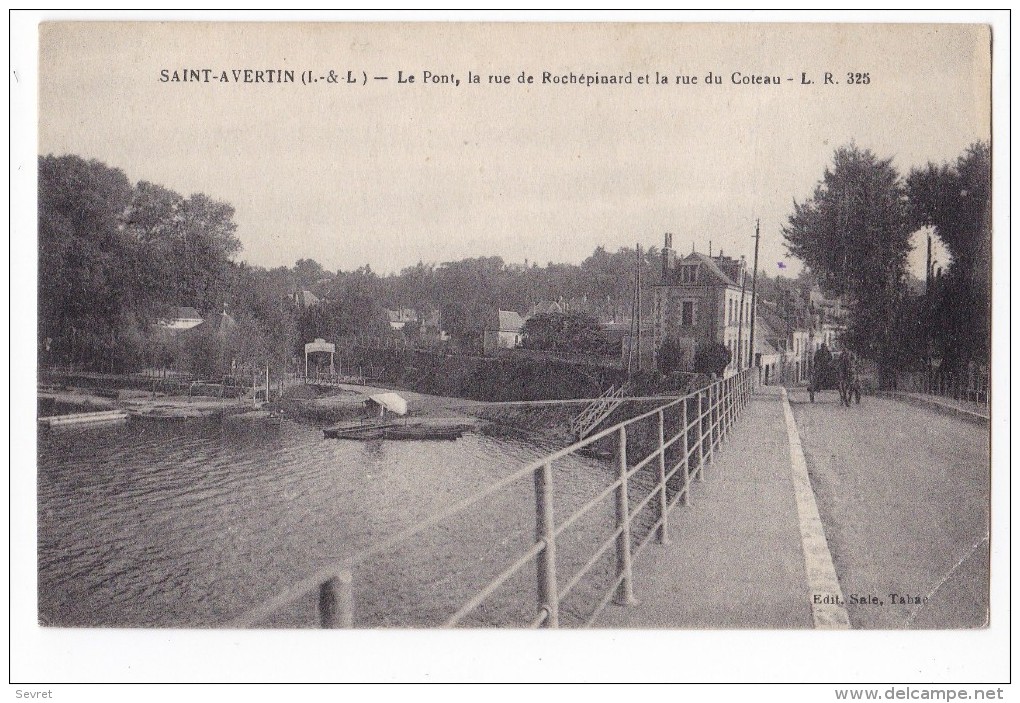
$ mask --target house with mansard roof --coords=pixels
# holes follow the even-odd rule
[[[699,343],[712,342],[724,345],[730,352],[731,360],[724,373],[731,374],[750,365],[750,336],[751,288],[744,258],[736,259],[720,254],[713,256],[693,251],[681,259],[672,247],[672,235],[667,232],[662,253],[662,282],[654,287],[654,343],[657,350],[669,337],[685,349],[688,369]],[[672,369],[658,369],[667,374]]]

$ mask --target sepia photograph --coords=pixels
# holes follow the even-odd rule
[[[709,630],[777,638],[795,630],[925,632],[925,637],[980,636],[1010,605],[992,594],[994,490],[993,399],[1009,397],[1008,375],[993,374],[993,223],[1006,240],[1008,223],[993,218],[992,25],[978,22],[516,22],[150,21],[53,19],[33,24],[38,44],[35,160],[10,166],[30,174],[35,249],[10,265],[35,272],[35,377],[35,451],[19,469],[29,530],[16,538],[35,569],[26,595],[36,636],[103,637],[103,632],[203,633],[308,644],[311,629],[400,632],[455,628],[510,642],[522,630],[582,630],[695,638]],[[1008,330],[1008,309],[996,310],[995,325]]]

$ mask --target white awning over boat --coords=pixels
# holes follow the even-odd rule
[[[398,415],[403,415],[407,414],[407,401],[402,397],[395,393],[383,393],[370,396],[365,403],[370,405],[375,404],[384,408],[388,411]]]

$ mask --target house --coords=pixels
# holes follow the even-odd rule
[[[441,310],[436,309],[426,313],[421,316],[420,331],[423,339],[444,342],[449,341],[450,337],[449,333],[442,328]]]
[[[756,337],[755,341],[756,357],[756,362],[758,366],[759,382],[763,385],[775,385],[781,383],[782,367],[782,355],[776,350],[765,340]]]
[[[523,328],[525,321],[518,312],[498,310],[496,315],[484,331],[483,344],[483,352],[488,355],[497,349],[507,349],[521,346],[523,339]]]
[[[841,344],[841,338],[846,329],[847,311],[839,298],[829,299],[824,296],[819,288],[815,287],[809,293],[809,308],[814,318],[814,326],[813,347],[816,351],[824,343],[830,351],[837,351]]]
[[[689,349],[688,358],[692,359],[698,343],[713,342],[724,345],[730,350],[731,360],[724,373],[730,374],[749,366],[751,297],[749,281],[745,280],[746,264],[742,256],[739,260],[722,255],[712,256],[693,251],[687,257],[679,258],[672,247],[672,235],[667,232],[662,253],[662,282],[654,287],[654,345],[657,350],[668,337]]]
[[[406,325],[410,324],[415,327],[419,321],[418,314],[414,309],[406,308],[399,308],[396,310],[385,309],[391,329],[396,330],[403,330]]]
[[[299,307],[304,308],[311,307],[320,303],[321,299],[309,290],[299,290],[293,292],[290,297],[292,302]]]
[[[831,300],[824,297],[817,287],[805,291],[801,294],[785,295],[780,301],[766,300],[759,301],[756,341],[763,338],[781,357],[777,375],[770,371],[770,379],[791,383],[807,382],[810,378],[815,354],[824,343],[830,351],[839,351],[841,344],[841,338],[846,328],[846,310],[839,299]]]
[[[562,298],[558,301],[546,301],[535,303],[528,312],[527,317],[531,317],[543,314],[562,314],[567,311],[567,306],[563,303]]]
[[[161,327],[172,330],[189,330],[202,324],[204,320],[197,310],[193,307],[174,307],[171,312],[171,316],[159,320],[157,324]]]

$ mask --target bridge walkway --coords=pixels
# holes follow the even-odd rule
[[[781,387],[761,387],[743,412],[730,437],[706,471],[706,481],[694,484],[691,506],[674,512],[669,531],[670,545],[651,545],[634,567],[634,590],[639,605],[608,607],[594,626],[613,628],[810,628],[815,626],[807,569],[815,569],[815,560],[828,558],[828,552],[805,559],[805,544],[816,553],[819,545],[804,538],[797,497],[796,472],[791,469],[791,452]]]

